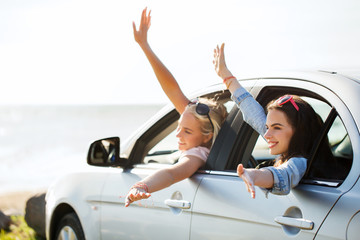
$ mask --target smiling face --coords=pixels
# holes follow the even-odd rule
[[[178,125],[176,132],[176,136],[178,139],[178,147],[180,151],[185,151],[191,148],[199,146],[205,146],[205,144],[211,140],[211,135],[204,135],[201,131],[201,125],[199,120],[195,118],[195,117],[192,113],[187,110],[185,110],[183,114],[181,116],[179,120]]]
[[[285,154],[288,152],[290,141],[294,133],[294,129],[293,128],[288,121],[286,116],[284,112],[274,109],[268,111],[266,123],[267,130],[264,136],[268,143],[269,148],[272,155]]]

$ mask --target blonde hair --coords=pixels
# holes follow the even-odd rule
[[[205,98],[198,98],[198,102],[205,104],[210,108],[209,116],[213,124],[213,127],[211,124],[207,115],[201,115],[196,112],[196,106],[195,104],[191,104],[187,106],[188,111],[193,114],[196,119],[198,119],[201,125],[201,131],[203,135],[208,135],[212,133],[213,133],[213,135],[210,147],[211,147],[215,140],[220,130],[220,129],[228,114],[226,109],[224,105],[220,103],[213,99]]]

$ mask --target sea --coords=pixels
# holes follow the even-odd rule
[[[59,177],[67,173],[84,170],[87,166],[86,161],[87,152],[90,145],[95,140],[107,137],[118,136],[122,142],[161,109],[165,105],[157,105],[152,105],[14,105],[6,105],[0,106],[0,194],[21,191],[31,191],[39,189],[45,189]]]

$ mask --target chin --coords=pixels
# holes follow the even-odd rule
[[[278,155],[279,153],[277,151],[269,149],[271,150],[269,151],[271,155]]]
[[[185,146],[181,145],[183,146],[178,146],[178,149],[181,151],[186,151],[187,150]]]

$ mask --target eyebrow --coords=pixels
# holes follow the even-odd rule
[[[285,126],[283,124],[279,123],[275,123],[271,125],[271,127],[278,126]],[[266,126],[268,127],[267,123]]]
[[[195,131],[193,129],[184,127],[185,130],[192,132]]]

